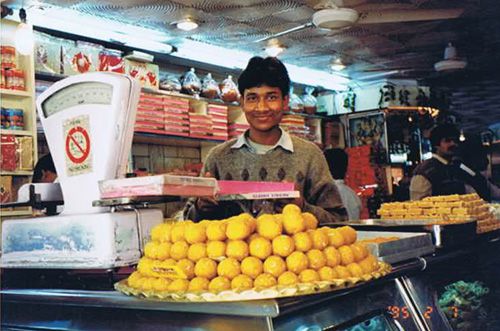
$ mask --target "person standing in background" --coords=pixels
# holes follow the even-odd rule
[[[332,176],[334,180],[342,200],[344,206],[347,210],[349,220],[359,220],[361,209],[361,200],[351,188],[345,184],[345,177],[348,165],[348,154],[343,149],[337,148],[325,150],[324,154],[326,159]]]
[[[475,192],[463,179],[463,171],[460,167],[460,163],[453,162],[456,158],[458,154],[458,145],[460,133],[458,129],[452,124],[440,124],[433,128],[430,135],[430,139],[433,150],[432,158],[424,161],[415,168],[410,184],[410,200],[419,200],[428,196],[462,194]]]
[[[57,177],[57,173],[51,154],[49,153],[39,158],[34,168],[33,178],[32,179],[32,183],[51,183],[55,181]]]

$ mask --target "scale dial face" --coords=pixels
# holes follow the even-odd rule
[[[43,112],[46,118],[66,109],[76,106],[91,104],[109,105],[112,103],[113,89],[113,85],[101,82],[83,82],[81,83],[73,84],[63,88],[46,99],[42,104]]]

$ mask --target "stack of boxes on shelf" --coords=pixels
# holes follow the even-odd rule
[[[346,184],[354,190],[361,197],[362,207],[360,218],[365,219],[370,217],[370,212],[368,204],[368,198],[373,197],[376,191],[381,192],[386,192],[388,188],[385,173],[385,167],[373,161],[375,156],[374,151],[371,145],[362,146],[347,148],[346,151],[349,156],[349,165],[346,177]],[[372,214],[376,212],[375,209]]]
[[[189,136],[189,101],[181,98],[163,95],[142,92],[138,107],[135,128],[135,132],[142,132],[160,134],[164,134],[180,136]]]
[[[207,108],[208,110],[208,115],[211,117],[213,125],[213,140],[219,140],[226,141],[228,138],[228,107],[224,105],[212,104],[209,103]]]
[[[165,129],[165,134],[179,136],[189,136],[189,100],[177,97],[164,95],[163,97],[164,103]]]
[[[163,96],[146,93],[141,93],[140,100],[137,109],[135,128],[136,131],[143,131],[153,133],[162,133],[164,130],[165,122],[164,111]]]
[[[249,125],[244,114],[242,109],[238,107],[230,107],[228,113],[228,123],[229,121],[228,130],[228,136],[230,139],[238,136],[244,132],[249,128]]]
[[[306,126],[305,117],[298,115],[283,115],[280,125],[283,129],[296,136],[306,139],[309,132],[308,128]]]

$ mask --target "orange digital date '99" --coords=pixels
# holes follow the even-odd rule
[[[388,311],[394,319],[406,319],[410,317],[411,315],[407,306],[388,306],[387,309]],[[426,310],[423,314],[424,318],[429,319],[431,318],[431,314],[433,313],[434,309],[433,307],[427,305]],[[452,317],[454,318],[458,317],[458,308],[454,306],[448,307],[448,308],[451,312],[452,310]]]

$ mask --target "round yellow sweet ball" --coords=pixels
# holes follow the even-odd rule
[[[151,274],[152,272],[153,260],[148,258],[141,258],[138,263],[137,268],[137,269],[142,275],[147,276]]]
[[[276,278],[272,275],[267,273],[263,273],[258,276],[254,281],[254,287],[259,288],[268,288],[273,286],[277,284]]]
[[[250,240],[249,249],[249,251],[250,255],[258,258],[262,260],[264,260],[269,256],[272,254],[272,246],[271,241],[263,237],[257,235],[257,236]]]
[[[194,277],[190,282],[188,288],[188,290],[193,292],[204,291],[208,290],[208,287],[210,282],[207,278],[201,277]]]
[[[231,240],[227,243],[226,248],[226,256],[228,257],[232,257],[239,261],[241,261],[246,257],[249,255],[249,249],[248,245],[245,241],[241,240]]]
[[[127,283],[130,287],[137,288],[138,286],[137,287],[138,282],[142,277],[141,273],[137,271],[134,271],[127,279]]]
[[[277,255],[282,257],[286,257],[292,253],[295,249],[295,243],[292,237],[291,237],[287,235],[281,235],[273,239],[272,244],[272,250],[274,255]]]
[[[317,228],[319,223],[315,215],[309,212],[305,212],[301,214],[304,221],[305,229],[308,230],[313,230]]]
[[[144,248],[144,255],[149,258],[154,259],[156,260],[159,243],[155,241],[151,241],[146,244]]]
[[[168,291],[175,292],[184,292],[188,290],[189,285],[189,281],[186,279],[174,279],[168,286]]]
[[[356,261],[355,260],[354,254],[350,246],[345,245],[340,247],[339,246],[338,250],[340,254],[341,258],[341,264],[345,266]]]
[[[234,290],[247,290],[252,288],[253,286],[253,279],[247,275],[243,274],[240,274],[233,278],[231,282],[231,288]]]
[[[295,251],[286,258],[286,263],[288,270],[293,272],[296,274],[300,274],[300,272],[308,268],[309,264],[309,261],[306,255],[302,252]]]
[[[352,263],[346,266],[350,273],[353,277],[360,277],[364,274],[363,270],[358,263]]]
[[[195,262],[204,257],[207,257],[207,248],[205,243],[196,243],[191,245],[190,244],[187,255],[188,259],[194,262]]]
[[[362,269],[364,274],[368,274],[378,269],[378,262],[376,258],[372,255],[370,253],[367,257],[358,263]]]
[[[338,248],[344,245],[345,243],[345,241],[342,234],[341,233],[338,229],[329,229],[327,232],[328,237],[329,241],[329,245],[334,247],[337,248]]]
[[[324,266],[318,270],[318,274],[319,274],[321,280],[326,281],[330,281],[334,279],[335,277],[335,273],[332,267]]]
[[[189,246],[185,241],[177,241],[172,244],[172,245],[170,249],[170,257],[176,260],[179,260],[187,257]]]
[[[240,264],[236,259],[230,257],[226,259],[225,259],[218,264],[217,271],[218,276],[222,276],[226,277],[230,280],[231,280],[235,277],[241,273]]]
[[[317,230],[309,230],[308,233],[310,234],[313,244],[313,248],[317,249],[322,250],[328,246],[329,244],[329,239],[325,232],[326,231],[324,231],[320,229],[315,229]]]
[[[355,243],[350,246],[353,253],[354,254],[355,262],[359,262],[366,258],[368,256],[369,252],[367,248],[364,244],[360,243]]]
[[[233,219],[228,222],[226,229],[226,235],[228,239],[233,240],[241,240],[245,239],[250,235],[252,231],[251,229],[251,225],[246,221],[242,219]]]
[[[222,241],[210,241],[207,243],[206,252],[207,256],[212,259],[219,259],[225,256],[226,248],[226,243]]]
[[[299,277],[299,281],[302,283],[308,283],[321,280],[320,279],[320,277],[317,271],[312,269],[306,269],[302,271],[301,271],[298,277]]]
[[[200,243],[204,243],[207,239],[206,233],[206,229],[205,225],[194,223],[192,223],[185,226],[185,232],[184,234],[186,242],[190,244]]]
[[[344,244],[347,245],[353,244],[356,240],[357,238],[357,234],[355,229],[349,226],[343,226],[339,228],[338,228],[344,239]]]
[[[188,259],[182,259],[177,262],[177,267],[182,270],[182,272],[186,275],[188,280],[193,278],[194,276],[194,270],[195,266],[194,262]]]
[[[274,255],[271,255],[273,256],[269,256],[264,262],[263,265],[263,269],[264,273],[267,273],[273,275],[274,277],[278,277],[287,270],[287,267],[285,262],[282,257]]]
[[[210,291],[215,293],[231,289],[231,281],[227,278],[223,276],[219,276],[214,278],[210,281],[208,289]]]
[[[169,286],[171,282],[169,279],[165,278],[157,278],[153,281],[152,288],[153,290],[158,292],[167,291]]]
[[[288,204],[284,206],[282,212],[283,215],[288,214],[301,214],[301,211],[300,207],[295,204]]]
[[[217,276],[217,263],[213,260],[209,258],[202,258],[196,262],[194,271],[196,276],[206,278],[210,280]]]
[[[312,249],[306,253],[307,257],[309,261],[309,268],[316,270],[318,270],[326,265],[326,258],[323,252],[317,249]]]
[[[140,289],[144,290],[145,291],[149,291],[153,290],[153,285],[155,278],[151,277],[144,277],[146,278],[142,278],[139,282]]]
[[[298,276],[294,273],[290,271],[287,271],[283,273],[278,277],[278,284],[281,285],[288,286],[296,284],[298,281]]]
[[[307,232],[300,232],[295,234],[294,235],[293,237],[295,246],[295,250],[303,252],[307,252],[308,251],[312,248],[313,244],[312,240],[310,236]]]
[[[241,264],[241,273],[247,275],[253,279],[254,279],[263,272],[263,264],[261,260],[255,257],[251,256],[244,258]]]
[[[329,246],[324,249],[323,252],[325,256],[326,260],[326,265],[333,268],[341,263],[341,256],[337,249],[333,246]]]
[[[337,277],[337,278],[342,279],[350,278],[351,276],[350,272],[349,271],[346,266],[340,265],[336,265],[338,266],[334,267],[334,271]]]
[[[171,242],[163,242],[161,243],[160,243],[157,250],[157,254],[156,258],[160,260],[164,260],[170,257],[170,253],[172,244]]]
[[[174,242],[181,241],[185,241],[185,229],[188,224],[192,224],[192,222],[185,221],[181,221],[176,223],[175,222],[172,226],[171,233],[171,241]]]
[[[212,221],[207,225],[206,230],[206,235],[208,240],[213,241],[222,241],[226,239],[227,238],[226,233],[226,229],[227,225],[225,222],[219,221]]]
[[[257,231],[259,235],[267,239],[271,240],[280,235],[281,235],[283,228],[282,223],[278,220],[272,215],[268,214],[263,214],[257,218]]]
[[[305,230],[305,224],[301,214],[297,213],[290,212],[288,213],[283,213],[283,228],[286,233],[292,235],[301,232]]]

